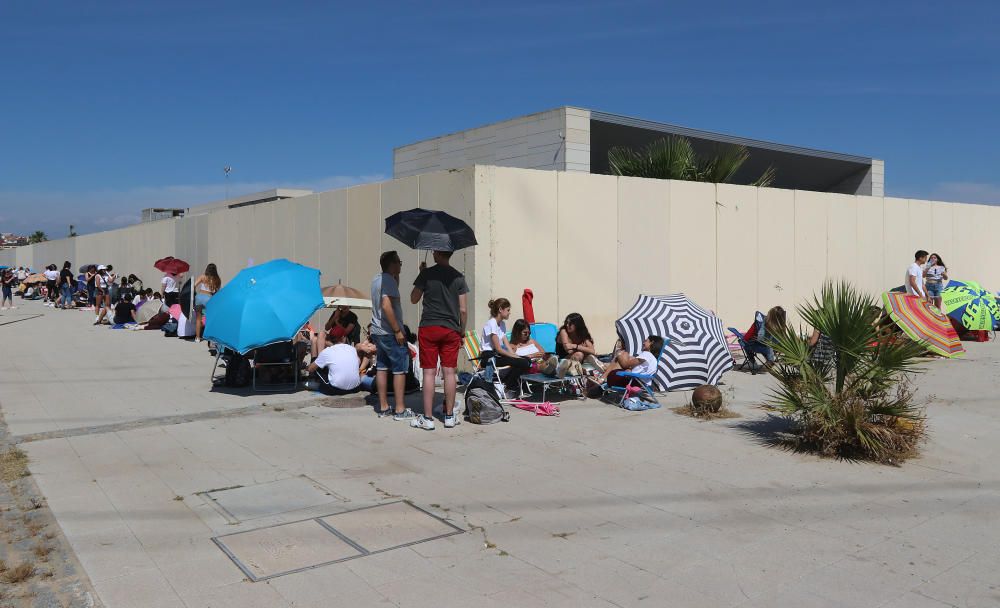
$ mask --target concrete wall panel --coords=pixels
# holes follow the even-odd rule
[[[932,231],[933,237],[930,251],[939,253],[947,264],[951,264],[950,256],[944,252],[953,250],[954,236],[953,210],[956,205],[952,203],[940,202],[930,202],[932,209]]]
[[[910,199],[908,203],[908,221],[909,225],[908,232],[914,251],[918,248],[930,251],[934,249],[933,232],[933,206],[929,201],[915,200]]]
[[[558,190],[558,247],[557,258],[558,272],[557,283],[559,292],[557,321],[561,321],[568,313],[577,312],[583,315],[601,353],[610,351],[616,339],[614,323],[621,311],[618,310],[617,279],[618,269],[616,236],[618,232],[617,180],[606,176],[578,173],[558,172],[557,176]]]
[[[909,201],[905,199],[886,197],[884,201],[884,243],[883,256],[884,280],[886,284],[886,290],[902,285],[908,265],[913,262],[913,255],[916,250],[925,246],[908,235],[909,223],[908,219]]]
[[[752,233],[743,236],[744,240],[756,239],[758,256],[756,263],[758,276],[757,291],[757,305],[751,310],[740,310],[734,317],[726,316],[722,317],[725,322],[743,331],[750,327],[755,310],[765,311],[776,305],[783,306],[790,315],[794,315],[796,287],[795,268],[795,199],[793,191],[768,188],[758,190],[758,229],[756,236]],[[743,265],[751,265],[744,261]]]
[[[274,203],[264,203],[249,207],[252,225],[250,232],[252,240],[249,244],[248,257],[253,258],[255,266],[276,258],[274,246]]]
[[[857,229],[856,233],[857,255],[856,284],[872,295],[877,296],[892,286],[886,279],[884,266],[878,262],[882,256],[883,248],[884,216],[883,199],[878,197],[857,196]]]
[[[491,176],[492,187],[488,189],[489,198],[476,204],[489,212],[486,221],[474,224],[480,245],[475,252],[487,282],[479,281],[474,290],[474,307],[470,316],[470,327],[479,328],[488,320],[487,302],[493,298],[506,296],[512,303],[512,319],[522,318],[523,310],[521,303],[524,289],[530,288],[534,295],[533,305],[536,321],[559,323],[557,258],[558,208],[550,202],[557,200],[557,173],[549,171],[521,171],[498,167]]]
[[[379,257],[383,250],[381,237],[375,239],[375,235],[382,235],[384,227],[380,210],[380,187],[377,183],[349,188],[348,192],[348,218],[350,229],[347,236],[350,259],[346,279],[349,285],[368,293],[373,276],[379,272]]]
[[[618,290],[617,311],[624,312],[630,308],[640,294],[656,295],[670,293],[669,253],[670,185],[667,181],[622,177],[618,181]]]
[[[858,275],[859,254],[857,237],[858,227],[858,197],[840,194],[827,195],[828,222],[826,238],[827,244],[827,277],[834,279],[844,279],[855,280]]]
[[[669,255],[668,259],[670,283],[669,292],[683,292],[704,308],[715,310],[717,306],[717,298],[715,278],[717,273],[716,222],[716,186],[712,184],[680,181],[670,181]]]
[[[293,250],[294,260],[305,265],[316,268],[320,268],[320,244],[324,238],[319,220],[319,207],[320,197],[317,193],[288,201],[288,213],[291,217]]]
[[[825,194],[795,190],[795,197],[795,293],[794,302],[799,303],[811,299],[820,289],[827,276],[828,257],[827,252],[828,198]]]
[[[717,232],[718,246],[717,275],[718,295],[715,311],[723,319],[739,319],[745,311],[755,309],[758,304],[759,267],[755,264],[747,264],[747,260],[756,260],[758,256],[758,241],[752,236],[757,234],[759,213],[758,200],[758,188],[726,184],[719,184],[717,188]]]

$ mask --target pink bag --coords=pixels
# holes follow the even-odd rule
[[[522,410],[534,412],[538,416],[560,416],[560,410],[559,406],[550,402],[536,403],[518,399],[505,401],[505,403]]]

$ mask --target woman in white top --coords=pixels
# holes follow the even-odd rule
[[[178,275],[168,273],[163,276],[161,283],[164,301],[167,307],[173,306],[173,305],[178,303],[179,299]]]
[[[543,347],[531,337],[531,327],[524,319],[518,319],[513,325],[509,342],[517,355],[521,357],[528,357],[539,372],[554,375],[558,359],[554,354],[545,352]]]
[[[936,253],[932,253],[929,257],[923,271],[924,279],[924,286],[929,302],[941,310],[942,307],[942,292],[948,281],[948,275],[947,268],[941,257]]]
[[[203,312],[206,305],[209,300],[221,287],[221,279],[214,263],[209,263],[207,266],[203,275],[199,276],[195,282],[195,299],[194,303],[196,334],[196,342],[201,342],[201,338],[203,330],[204,320]]]
[[[94,277],[95,291],[95,305],[96,315],[94,325],[99,325],[103,322],[110,309],[110,293],[111,279],[104,265],[98,265],[96,273]]]
[[[511,390],[518,390],[520,382],[520,376],[531,369],[531,358],[524,356],[520,356],[513,348],[507,338],[505,321],[510,317],[511,303],[505,298],[498,298],[488,303],[491,317],[484,326],[480,338],[482,353],[486,356],[491,350],[495,355],[495,364],[499,367],[509,367],[503,378],[505,386]]]

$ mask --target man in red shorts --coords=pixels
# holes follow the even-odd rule
[[[457,382],[457,359],[467,319],[467,299],[468,287],[462,273],[450,266],[451,252],[434,251],[433,256],[435,265],[428,268],[423,262],[411,294],[411,303],[416,304],[423,298],[423,308],[419,325],[418,338],[420,367],[423,371],[423,400],[424,414],[411,421],[411,426],[427,430],[434,430],[433,406],[435,387],[435,375],[439,360],[444,373],[444,428],[453,428],[457,423],[454,411]]]

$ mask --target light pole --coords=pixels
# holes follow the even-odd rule
[[[225,197],[228,201],[229,195],[229,176],[232,170],[232,166],[224,166],[225,182]]]

